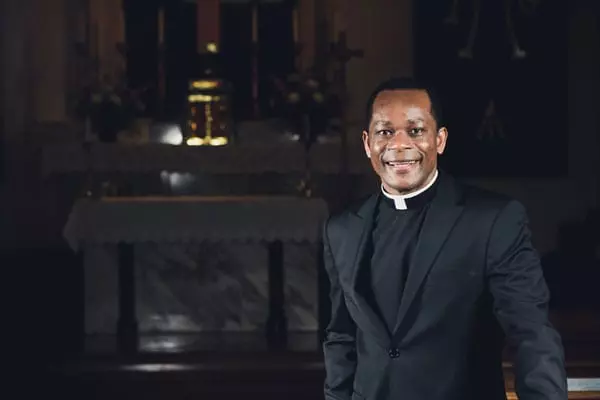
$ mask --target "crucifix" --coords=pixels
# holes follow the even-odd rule
[[[504,132],[502,123],[500,119],[496,110],[495,100],[491,99],[487,107],[482,121],[478,129],[476,136],[478,140],[483,140],[506,139]]]
[[[348,98],[346,82],[347,74],[347,64],[354,58],[360,58],[364,57],[364,51],[361,49],[352,49],[348,47],[347,33],[343,31],[338,34],[338,38],[336,43],[332,44],[331,49],[331,58],[333,59],[334,71],[334,80],[340,100],[342,113],[340,130],[341,138],[341,168],[343,183],[344,196],[348,200],[348,192],[350,188],[348,177],[349,177],[348,164],[348,143],[347,132],[348,128],[347,105],[346,99]]]
[[[362,58],[364,55],[364,51],[361,49],[352,49],[348,47],[347,32],[340,32],[338,35],[338,41],[331,46],[333,58],[345,66],[352,58]]]

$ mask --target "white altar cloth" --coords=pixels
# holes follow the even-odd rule
[[[139,243],[147,242],[166,243],[215,242],[219,241],[250,242],[279,240],[283,242],[303,242],[316,243],[320,240],[321,227],[328,213],[327,206],[323,199],[295,197],[207,197],[184,196],[180,197],[134,197],[90,199],[86,198],[77,201],[64,228],[64,235],[70,246],[76,251],[83,242],[92,244]]]

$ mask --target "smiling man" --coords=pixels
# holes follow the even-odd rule
[[[325,266],[330,277],[332,313],[324,344],[326,370],[325,393],[326,400],[395,400],[505,399],[502,365],[502,350],[505,338],[515,349],[516,390],[521,400],[567,400],[563,352],[560,337],[548,321],[547,308],[549,296],[537,253],[532,246],[526,213],[522,204],[505,197],[461,184],[438,168],[438,156],[444,152],[449,131],[441,124],[439,107],[431,90],[410,79],[391,79],[378,86],[367,103],[367,124],[363,136],[365,152],[381,182],[381,189],[359,205],[330,218],[324,229]]]
[[[369,103],[370,120],[368,129],[362,133],[366,154],[370,158],[374,170],[380,176],[384,190],[391,195],[406,195],[423,188],[435,180],[437,173],[437,154],[443,153],[447,137],[447,130],[443,126],[438,130],[428,91],[407,87],[411,89],[379,91]]]

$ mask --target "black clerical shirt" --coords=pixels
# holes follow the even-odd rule
[[[371,239],[372,256],[370,261],[370,292],[367,299],[371,305],[380,315],[391,333],[394,329],[398,310],[406,281],[412,264],[412,259],[422,226],[431,200],[435,194],[435,181],[429,188],[416,196],[398,201],[407,208],[397,210],[395,200],[381,195],[376,211]]]

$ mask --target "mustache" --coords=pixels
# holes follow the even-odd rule
[[[383,153],[382,158],[382,162],[400,162],[417,161],[421,159],[421,155],[418,151],[412,150],[405,150],[400,152],[392,151]]]

